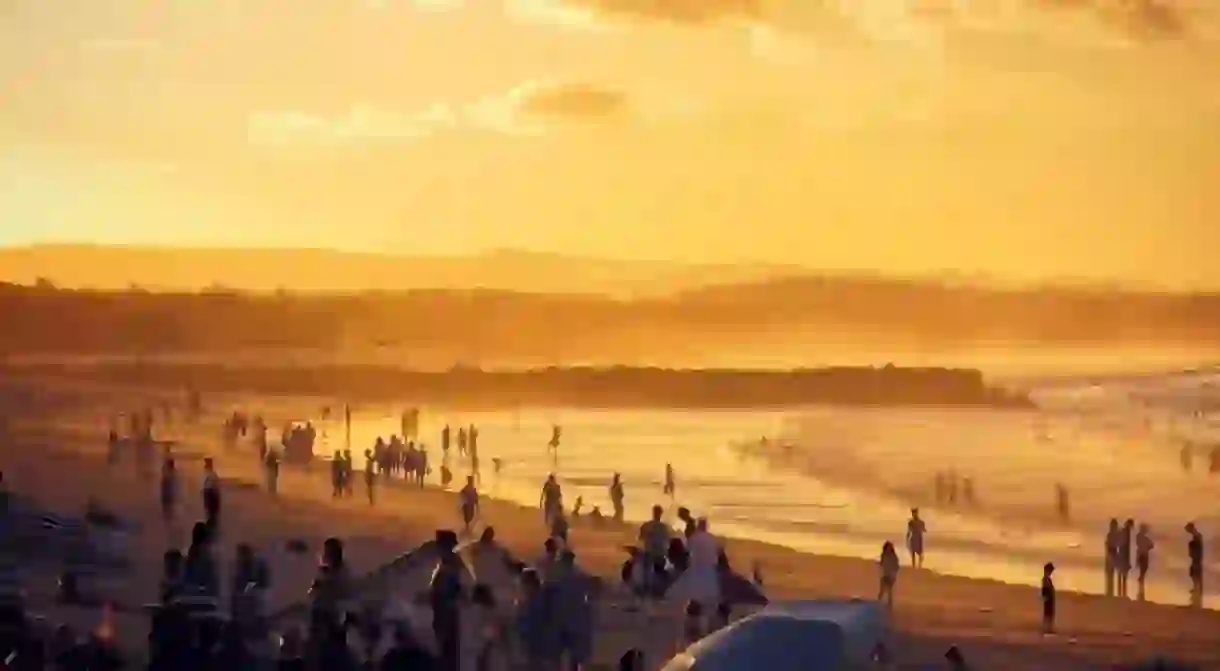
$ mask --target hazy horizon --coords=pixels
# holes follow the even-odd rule
[[[449,257],[512,247],[582,257],[792,265],[829,273],[865,269],[897,277],[958,273],[1026,283],[1071,280],[1195,289],[1220,289],[1220,268],[1210,258],[1220,232],[1220,10],[1201,0],[1144,0],[1116,9],[1100,1],[994,0],[929,4],[928,0],[862,0],[852,3],[733,0],[633,2],[626,0],[318,0],[287,11],[271,0],[177,3],[11,0],[0,20],[0,204],[0,247],[49,242],[230,247],[309,247]]]

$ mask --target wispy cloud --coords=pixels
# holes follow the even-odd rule
[[[551,122],[602,119],[623,114],[628,108],[626,96],[620,92],[587,84],[574,83],[560,84],[530,81],[513,88],[501,95],[490,96],[463,104],[435,104],[414,112],[406,113],[366,104],[354,105],[340,115],[326,115],[298,110],[261,111],[250,115],[247,121],[247,139],[250,144],[262,146],[348,146],[356,144],[379,144],[413,142],[442,132],[463,131],[487,132],[516,136],[538,135],[546,131]]]

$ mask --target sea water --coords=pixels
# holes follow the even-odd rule
[[[1151,524],[1156,545],[1146,592],[1150,601],[1181,604],[1188,598],[1185,522],[1194,520],[1209,541],[1220,526],[1220,475],[1207,475],[1207,446],[1220,442],[1220,425],[1198,407],[1206,406],[1220,378],[1198,375],[1117,379],[1103,383],[1058,381],[1034,392],[1039,411],[973,409],[796,407],[767,411],[598,410],[525,407],[514,411],[467,411],[422,407],[419,439],[427,446],[435,483],[441,460],[440,432],[447,423],[451,429],[450,464],[457,489],[469,472],[469,460],[458,456],[458,428],[477,425],[482,494],[537,507],[542,483],[550,472],[559,477],[567,510],[582,496],[585,514],[595,505],[610,515],[608,487],[613,472],[622,473],[628,519],[645,520],[654,504],[686,506],[710,520],[713,533],[776,543],[806,552],[876,559],[883,541],[893,541],[906,561],[903,540],[911,507],[918,505],[927,524],[925,569],[940,573],[1035,585],[1047,560],[1056,563],[1056,583],[1061,589],[1097,593],[1103,591],[1103,538],[1109,518]],[[356,407],[352,427],[353,450],[359,454],[377,439],[398,432],[400,407]],[[935,473],[950,471],[973,482],[976,505],[937,505],[932,494]],[[1070,492],[1071,520],[1060,522],[1054,507],[1057,483]],[[672,500],[661,493],[666,463],[673,464],[678,492]],[[1194,471],[1182,471],[1179,450],[1187,440],[1195,445]],[[554,425],[563,427],[557,456],[547,446]],[[329,450],[343,429],[333,421],[329,427]],[[493,473],[492,459],[502,460],[501,473]],[[1129,594],[1137,594],[1133,570]]]

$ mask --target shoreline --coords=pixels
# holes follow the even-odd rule
[[[904,568],[900,576],[894,628],[913,661],[933,665],[950,642],[960,645],[976,667],[1001,670],[1039,668],[1045,671],[1101,669],[1116,661],[1136,661],[1157,652],[1211,665],[1220,664],[1220,613],[1061,592],[1060,636],[1044,637],[1037,633],[1037,593],[1030,587]],[[363,499],[362,483],[357,483],[354,499],[330,501],[324,468],[308,472],[292,469],[281,475],[281,500],[263,511],[267,523],[281,529],[285,522],[272,522],[289,510],[320,533],[328,531],[384,534],[383,551],[378,561],[364,564],[369,570],[430,538],[430,529],[457,524],[456,494],[432,486],[420,491],[402,485],[383,488],[379,503],[371,509]],[[749,539],[722,538],[737,570],[747,573],[754,560],[763,563],[768,595],[777,598],[874,597],[877,571],[874,561],[808,553]],[[220,416],[213,412],[205,423],[183,428],[181,437],[194,457],[207,452],[217,456],[222,476],[237,489],[227,506],[267,506],[269,500],[255,488],[248,492],[244,483],[258,483],[257,469],[243,442],[240,453],[223,451],[210,428]],[[573,543],[582,565],[616,585],[618,568],[624,556],[620,546],[634,542],[634,525],[594,529],[583,523],[573,525]],[[88,464],[102,453],[105,416],[115,400],[104,398],[47,419],[57,427],[66,421],[84,427],[74,440],[45,440],[49,453],[71,452],[74,465]],[[544,535],[538,511],[515,503],[488,499],[484,513],[500,540],[519,557],[534,557]],[[87,467],[68,469],[91,483],[85,487],[103,493],[134,479],[111,471],[94,478]],[[646,636],[649,631],[616,632],[611,638]],[[146,505],[155,506],[150,484]],[[30,483],[21,489],[38,490],[38,483]],[[300,593],[308,585],[294,585]]]

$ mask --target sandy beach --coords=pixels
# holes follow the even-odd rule
[[[456,497],[436,488],[383,487],[374,506],[369,505],[360,482],[352,499],[332,500],[324,465],[307,472],[284,468],[278,501],[261,490],[261,473],[248,443],[228,452],[219,442],[219,425],[231,406],[218,403],[198,425],[170,424],[161,437],[179,441],[175,452],[183,470],[184,510],[178,527],[165,528],[156,501],[155,478],[140,478],[129,461],[107,467],[105,437],[111,415],[151,401],[124,391],[45,383],[7,420],[1,458],[7,487],[14,495],[62,513],[77,513],[92,498],[137,527],[127,539],[132,569],[99,590],[132,608],[154,599],[161,555],[168,545],[185,543],[188,522],[201,515],[198,498],[199,464],[204,454],[214,455],[225,484],[225,514],[220,555],[229,558],[237,541],[252,543],[273,565],[272,610],[302,599],[312,576],[321,539],[331,535],[344,538],[354,571],[369,570],[431,537],[434,529],[457,525]],[[935,668],[948,644],[958,644],[975,667],[990,669],[1098,669],[1160,653],[1220,669],[1220,613],[1068,593],[1060,596],[1059,635],[1038,634],[1038,595],[1031,587],[904,569],[899,577],[894,625],[897,668]],[[875,561],[811,554],[753,540],[726,537],[727,552],[740,571],[759,561],[765,568],[768,595],[774,598],[873,597],[878,576]],[[672,654],[677,631],[640,618],[606,617],[599,635],[595,668],[606,668],[630,645],[644,649],[655,666]],[[499,539],[518,556],[535,557],[545,533],[537,510],[507,501],[487,500],[482,521],[495,527]],[[634,526],[596,529],[577,522],[572,540],[581,565],[616,584],[623,546],[634,541]],[[50,600],[55,572],[45,565],[26,566],[26,585],[36,610],[52,621],[69,621],[84,629],[98,614],[55,607]],[[318,399],[243,399],[250,411],[275,407],[265,415],[273,428],[294,414],[308,418],[318,411]],[[137,613],[117,616],[121,638],[133,649],[140,647],[147,625]],[[311,551],[303,556],[285,552],[284,543],[290,538],[308,539]]]

